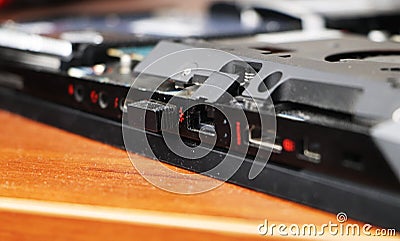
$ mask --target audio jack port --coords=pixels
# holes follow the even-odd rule
[[[108,95],[104,92],[100,92],[99,95],[99,104],[100,108],[104,109],[108,107],[109,103],[109,99]]]

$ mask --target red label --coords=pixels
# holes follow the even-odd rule
[[[237,145],[240,146],[241,144],[241,129],[240,122],[236,122],[236,133]]]

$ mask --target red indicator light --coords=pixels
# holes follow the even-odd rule
[[[114,108],[118,108],[119,104],[119,99],[117,96],[114,100]]]
[[[283,149],[288,152],[292,152],[295,151],[296,147],[295,142],[292,140],[288,139],[284,139],[282,143]]]
[[[241,124],[240,122],[236,122],[236,135],[237,145],[240,146],[241,144],[241,128],[240,124]]]
[[[184,108],[180,107],[179,112],[179,121],[181,124],[184,120],[185,119],[183,109]]]
[[[95,92],[97,91],[92,90],[90,94],[90,98],[92,103],[97,103],[99,97],[98,93]]]
[[[69,95],[73,95],[74,93],[74,86],[71,84],[69,84],[68,89],[68,93]]]

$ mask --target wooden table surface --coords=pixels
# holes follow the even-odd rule
[[[286,238],[278,235],[270,237],[257,235],[257,226],[267,219],[269,223],[300,224],[313,224],[320,225],[337,220],[335,215],[226,183],[216,189],[202,194],[190,195],[173,194],[154,187],[141,177],[132,165],[125,151],[48,126],[44,125],[4,111],[0,111],[0,240],[160,240],[266,240],[280,240]],[[325,239],[365,239],[365,237],[335,237],[326,235],[321,237],[289,237],[296,240]],[[134,156],[140,162],[151,162],[152,160],[139,156]]]

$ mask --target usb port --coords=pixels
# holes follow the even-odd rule
[[[249,133],[249,144],[260,149],[271,150],[275,153],[281,153],[282,151],[282,146],[274,142],[273,141],[274,138],[267,136],[262,136],[261,133],[260,129],[254,126],[250,128]]]
[[[303,141],[303,153],[299,155],[300,159],[314,163],[318,164],[319,163],[321,162],[320,145],[320,144],[315,142],[311,142],[308,138],[305,138]]]

